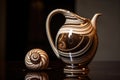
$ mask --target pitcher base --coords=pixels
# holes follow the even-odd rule
[[[67,77],[76,77],[80,75],[87,75],[89,71],[88,67],[75,66],[71,65],[73,66],[66,66],[64,69],[64,73],[65,73]]]

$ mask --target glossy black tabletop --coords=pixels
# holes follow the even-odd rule
[[[92,62],[89,64],[89,68],[90,70],[88,74],[89,75],[80,75],[77,77],[66,77],[66,75],[63,70],[64,64],[60,61],[54,61],[50,62],[50,63],[49,67],[45,70],[41,70],[37,71],[28,70],[25,66],[24,61],[23,62],[21,61],[9,61],[11,62],[6,62],[5,76],[5,80],[120,80],[120,62],[111,61],[109,62]]]

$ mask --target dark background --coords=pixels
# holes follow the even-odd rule
[[[62,8],[67,9],[71,11],[74,11],[74,0],[66,0],[62,1],[58,0],[22,0],[18,1],[14,0],[9,0],[5,1],[7,2],[6,12],[7,12],[6,20],[7,25],[6,23],[6,60],[9,61],[24,61],[24,58],[27,52],[32,49],[35,48],[40,48],[46,51],[50,57],[51,61],[52,60],[56,59],[56,57],[51,49],[46,35],[45,24],[47,16],[52,10],[58,8]],[[54,16],[52,21],[51,24],[51,32],[53,36],[53,40],[55,37],[56,33],[60,26],[64,21],[64,17],[61,15],[59,14]]]
[[[89,1],[85,0],[66,0],[62,1],[50,0],[23,0],[19,1],[11,0],[0,0],[0,61],[4,63],[4,59],[7,61],[11,60],[13,61],[18,60],[23,61],[26,54],[30,49],[35,48],[41,48],[47,52],[51,59],[56,59],[56,57],[53,52],[48,42],[45,30],[45,23],[47,15],[54,9],[59,8],[64,8],[74,12],[79,15],[87,18],[91,19],[95,13],[99,12],[103,14],[98,20],[97,23],[97,30],[99,38],[99,45],[96,56],[95,56],[94,60],[97,61],[120,61],[120,53],[119,55],[120,46],[119,48],[120,42],[120,35],[119,37],[120,31],[120,23],[119,25],[120,17],[120,1],[118,0],[104,0],[106,1],[100,0],[102,1],[96,0]],[[58,17],[53,19],[53,22],[51,22],[52,26],[51,27],[53,39],[54,39],[57,31],[61,25],[64,21],[63,17],[60,15],[54,17]]]

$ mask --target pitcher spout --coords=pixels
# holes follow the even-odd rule
[[[96,25],[98,17],[103,14],[101,13],[96,13],[91,20],[92,27],[93,26],[96,30]]]

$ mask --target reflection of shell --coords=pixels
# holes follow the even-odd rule
[[[41,49],[33,49],[31,50],[26,54],[25,59],[25,64],[27,68],[35,70],[36,69],[43,69],[47,68],[49,61],[48,54],[47,56],[46,52]]]
[[[61,41],[58,46],[60,46],[58,47],[62,49],[66,48],[66,46],[65,42]]]
[[[25,80],[49,80],[48,75],[44,72],[40,72],[42,73],[29,73],[25,76]]]

